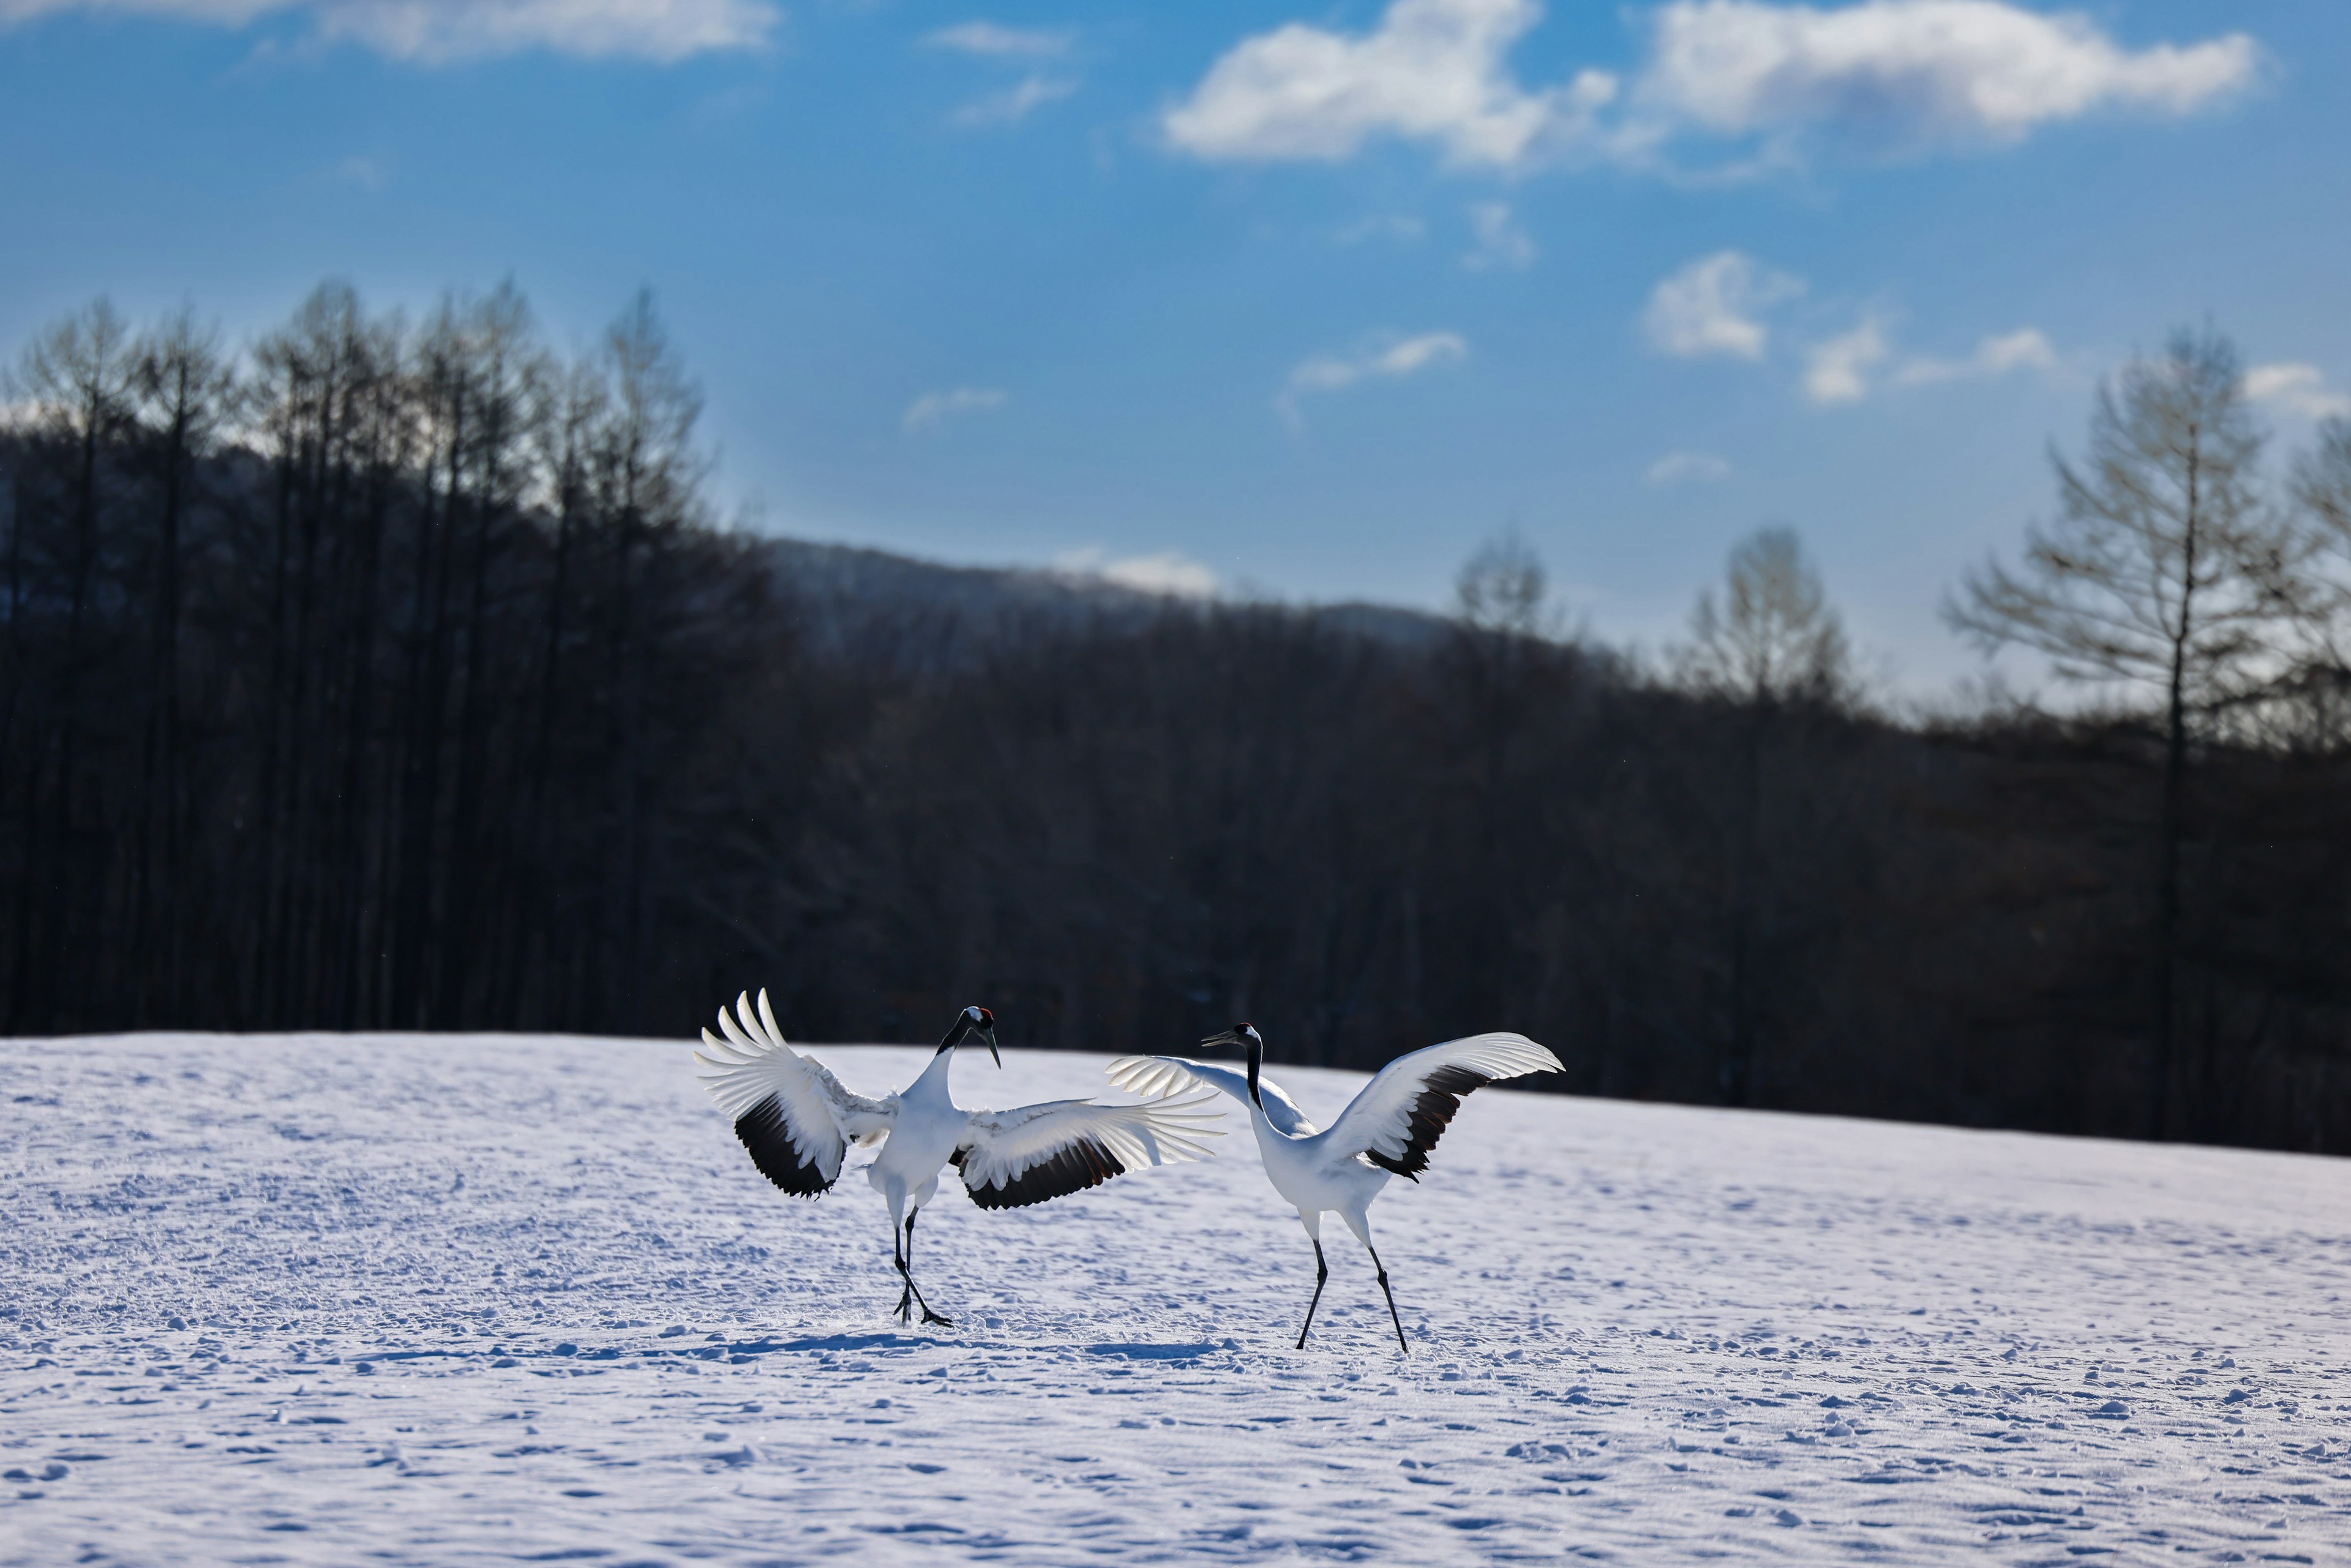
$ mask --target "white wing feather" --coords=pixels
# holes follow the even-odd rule
[[[1129,1056],[1114,1059],[1106,1069],[1110,1082],[1137,1095],[1166,1096],[1195,1086],[1220,1090],[1245,1106],[1249,1103],[1245,1071],[1232,1066],[1164,1056]],[[1294,1138],[1311,1135],[1318,1130],[1292,1098],[1260,1072],[1259,1088],[1268,1119],[1276,1130]]]
[[[747,992],[738,998],[733,1016],[722,1006],[717,1019],[726,1038],[723,1041],[705,1028],[701,1035],[710,1052],[695,1051],[695,1060],[712,1070],[698,1076],[729,1119],[737,1119],[771,1095],[775,1097],[794,1145],[821,1173],[827,1184],[837,1177],[848,1141],[864,1142],[887,1133],[895,1123],[895,1096],[879,1102],[851,1092],[820,1062],[795,1051],[784,1040],[763,988],[755,1012]]]
[[[1408,1176],[1426,1166],[1427,1153],[1458,1105],[1459,1097],[1486,1083],[1535,1073],[1564,1071],[1553,1052],[1517,1033],[1497,1032],[1441,1043],[1402,1056],[1381,1069],[1333,1124],[1327,1141],[1333,1153],[1362,1153]],[[1422,1105],[1423,1097],[1433,1094],[1437,1102],[1433,1126]]]
[[[1212,1152],[1199,1140],[1224,1135],[1207,1124],[1218,1119],[1216,1113],[1198,1110],[1209,1097],[1134,1105],[1102,1105],[1085,1099],[1045,1103],[1003,1112],[974,1111],[956,1159],[967,1188],[983,1207],[1019,1207],[1083,1189],[1127,1170],[1208,1158]]]

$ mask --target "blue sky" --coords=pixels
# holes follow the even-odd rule
[[[378,306],[517,280],[557,342],[587,342],[637,287],[651,286],[706,391],[724,487],[775,529],[983,562],[1072,562],[1292,596],[1443,603],[1456,566],[1484,536],[1514,526],[1543,553],[1565,600],[1607,636],[1668,638],[1734,538],[1773,520],[1800,528],[1861,642],[1917,688],[1975,667],[1934,615],[1945,586],[2048,505],[2047,444],[2076,439],[2098,377],[2177,325],[2210,318],[2240,339],[2286,450],[2351,392],[2345,259],[2351,235],[2351,8],[2301,0],[2043,7],[1986,0],[1887,0],[1804,8],[1750,0],[1540,7],[1531,0],[974,6],[810,0],[0,0],[0,345],[101,291],[139,317],[191,300],[240,338],[281,317],[323,276],[348,277]]]

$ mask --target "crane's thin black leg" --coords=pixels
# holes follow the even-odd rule
[[[953,1321],[933,1312],[913,1281],[911,1270],[912,1238],[915,1219],[920,1212],[918,1208],[908,1213],[904,1227],[904,1258],[902,1268],[906,1282],[906,1291],[914,1303],[920,1304],[925,1323],[953,1327]],[[906,1304],[902,1298],[902,1310]]]
[[[1367,1240],[1365,1246],[1374,1263],[1378,1281],[1386,1298],[1403,1354],[1409,1355],[1409,1347],[1406,1342],[1391,1289],[1387,1273],[1378,1258],[1376,1251]]]
[[[1302,1350],[1328,1274],[1327,1264],[1318,1238],[1312,1238],[1317,1261],[1317,1282],[1296,1347]]]
[[[904,1282],[900,1301],[894,1310],[894,1313],[901,1321],[911,1322],[913,1292],[909,1259],[910,1247],[902,1250],[902,1231],[893,1224],[893,1266],[901,1274]],[[911,1230],[912,1218],[911,1214],[906,1222],[907,1230]]]

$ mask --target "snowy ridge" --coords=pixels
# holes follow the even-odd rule
[[[863,1183],[799,1203],[760,1178],[695,1081],[688,1046],[559,1038],[146,1036],[0,1043],[0,1564],[251,1561],[459,1564],[571,1558],[613,1563],[1263,1562],[1855,1561],[2343,1562],[2351,1552],[2351,1173],[2338,1161],[1569,1100],[1489,1088],[1468,1099],[1420,1187],[1396,1184],[1379,1208],[1380,1239],[1416,1354],[1401,1359],[1365,1260],[1339,1252],[1310,1348],[1292,1352],[1311,1253],[1244,1146],[1016,1212],[985,1213],[949,1191],[924,1223],[927,1286],[964,1327],[898,1330],[887,1220]],[[1019,1053],[957,1081],[995,1099],[1087,1096],[1103,1086],[1102,1059]],[[928,1051],[822,1048],[852,1082],[907,1082]],[[1333,1115],[1363,1077],[1280,1066],[1307,1111]]]

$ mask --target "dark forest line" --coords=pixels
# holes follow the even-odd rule
[[[1859,700],[1832,611],[1787,534],[1750,540],[1675,660],[1650,669],[1549,624],[1537,565],[1506,544],[1473,559],[1450,622],[1116,596],[990,614],[917,598],[858,605],[853,638],[798,559],[712,518],[693,384],[645,300],[577,361],[551,358],[507,289],[404,323],[329,285],[277,331],[235,355],[185,316],[140,333],[95,306],[31,346],[12,379],[0,468],[0,1028],[12,1035],[143,1029],[487,1029],[689,1035],[737,990],[765,986],[796,1039],[922,1039],[967,1000],[994,1008],[1008,1045],[1165,1051],[1249,1017],[1282,1059],[1365,1068],[1435,1039],[1509,1027],[1553,1046],[1579,1092],[2351,1152],[2351,767],[2323,555],[2327,446],[2266,511],[2184,512],[2191,592],[2154,665],[2153,699],[2072,716],[1999,705],[1958,719],[1896,719]],[[1955,622],[2064,656],[2001,597],[2033,587],[2025,563],[1965,585]],[[2121,385],[2078,480],[2109,474],[2100,440],[2146,412]]]

